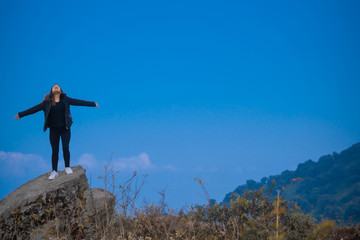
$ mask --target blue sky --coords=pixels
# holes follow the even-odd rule
[[[74,121],[70,143],[71,165],[81,164],[85,167],[92,186],[103,186],[97,178],[113,152],[112,164],[119,172],[119,182],[129,177],[134,170],[149,175],[141,196],[150,201],[158,201],[158,192],[166,186],[167,201],[171,207],[180,208],[187,205],[204,202],[200,186],[193,179],[197,177],[202,179],[211,197],[220,202],[226,194],[250,179],[259,180],[263,177],[280,173],[286,169],[294,170],[298,164],[309,159],[317,160],[322,155],[343,150],[360,140],[360,35],[360,3],[356,1],[30,1],[0,1],[0,106],[2,130],[0,140],[0,198],[34,177],[51,170],[51,151],[48,132],[42,133],[44,116],[42,112],[15,121],[14,115],[41,102],[53,84],[58,83],[69,96],[80,99],[96,101],[100,108],[70,107]],[[64,168],[62,152],[59,153],[59,170]]]

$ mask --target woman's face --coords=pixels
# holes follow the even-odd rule
[[[52,92],[53,94],[58,93],[62,92],[61,91],[61,89],[59,85],[54,85],[52,88]]]

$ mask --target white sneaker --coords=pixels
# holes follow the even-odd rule
[[[58,177],[58,175],[57,171],[53,170],[50,174],[49,179],[52,180],[53,180]]]
[[[72,169],[70,167],[66,167],[65,170],[66,174],[68,175],[73,173]]]

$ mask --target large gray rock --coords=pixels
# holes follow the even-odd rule
[[[89,238],[100,227],[106,224],[113,212],[114,208],[115,198],[111,193],[100,188],[95,188],[91,189],[88,184],[84,169],[80,166],[76,166],[72,168],[73,174],[68,175],[63,171],[59,173],[59,177],[54,180],[48,180],[49,173],[44,174],[22,185],[0,201],[0,239],[47,239],[57,237],[63,237],[77,239],[84,239]]]

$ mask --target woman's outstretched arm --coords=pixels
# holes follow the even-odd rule
[[[72,98],[68,97],[70,105],[79,106],[84,106],[97,107],[100,106],[96,103],[92,101],[88,101],[77,99]]]
[[[24,111],[18,113],[15,117],[15,119],[19,120],[21,118],[25,116],[33,114],[44,109],[44,102],[41,102],[41,103]]]

